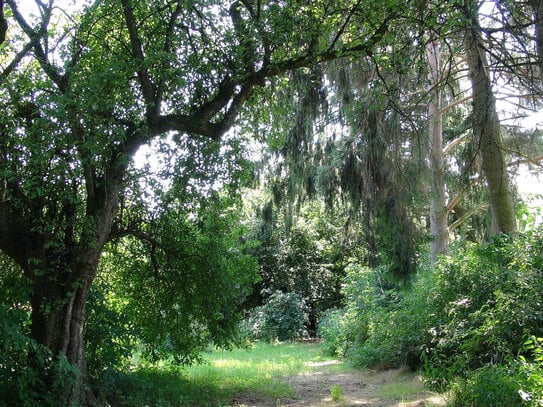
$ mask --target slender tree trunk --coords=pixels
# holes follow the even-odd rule
[[[492,228],[494,233],[516,233],[516,216],[507,167],[502,147],[500,122],[496,110],[496,104],[490,80],[486,54],[475,4],[471,4],[473,7],[464,9],[466,26],[465,31],[465,43],[469,73],[472,87],[473,99],[473,132],[479,143],[479,147],[482,159],[482,166],[487,182],[490,200],[490,204],[493,222]]]
[[[543,0],[530,0],[529,3],[532,9],[534,20],[535,35],[537,54],[537,60],[539,67],[539,74],[540,80],[543,80]]]
[[[440,43],[436,33],[431,33],[431,38],[427,46],[427,57],[429,65],[429,77],[431,85],[433,88],[427,112],[429,124],[429,150],[431,183],[430,188],[431,199],[430,206],[430,230],[432,239],[431,244],[431,257],[432,263],[436,261],[438,256],[447,253],[449,240],[448,231],[448,225],[444,177],[444,164],[443,147],[442,124],[442,115],[440,111],[441,103],[440,72]]]

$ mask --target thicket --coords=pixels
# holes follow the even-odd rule
[[[497,406],[526,405],[540,406],[543,402],[543,230],[539,229],[514,237],[500,236],[489,243],[481,244],[462,242],[453,247],[449,256],[443,258],[435,268],[422,261],[414,281],[407,287],[388,281],[383,270],[372,270],[356,265],[350,267],[344,288],[345,304],[344,309],[329,311],[323,315],[320,325],[320,334],[329,353],[345,356],[355,365],[361,367],[386,368],[406,365],[423,371],[430,385],[438,390],[452,389],[451,405],[464,406],[492,405]]]

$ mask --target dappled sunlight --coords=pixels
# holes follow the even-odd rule
[[[211,363],[215,367],[223,369],[241,369],[247,367],[251,365],[251,361],[246,361],[230,359],[223,359],[219,360],[216,360]]]
[[[320,367],[325,366],[338,365],[343,363],[342,361],[336,360],[327,360],[323,361],[319,361],[311,362],[306,363],[307,366],[312,367]]]

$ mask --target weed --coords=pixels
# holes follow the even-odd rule
[[[330,390],[332,401],[336,402],[340,401],[342,394],[342,387],[339,385],[332,385],[330,389]]]

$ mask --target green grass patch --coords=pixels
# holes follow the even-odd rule
[[[148,405],[168,407],[179,406],[223,406],[225,401],[239,394],[248,392],[271,398],[287,397],[292,395],[292,389],[280,379],[284,377],[312,370],[309,364],[325,360],[318,344],[286,343],[283,344],[258,344],[249,349],[238,349],[231,351],[208,351],[203,356],[204,360],[203,364],[186,367],[182,367],[164,362],[152,365],[143,365],[131,372],[118,374],[110,380],[110,389],[104,389],[105,397],[113,407],[143,406]]]
[[[416,395],[419,396],[427,391],[423,381],[419,376],[411,372],[402,370],[393,370],[379,374],[379,385],[375,393],[379,397],[391,400],[404,400]]]
[[[381,397],[389,399],[400,399],[414,395],[419,394],[426,390],[423,384],[413,380],[403,382],[383,384],[376,393]]]

